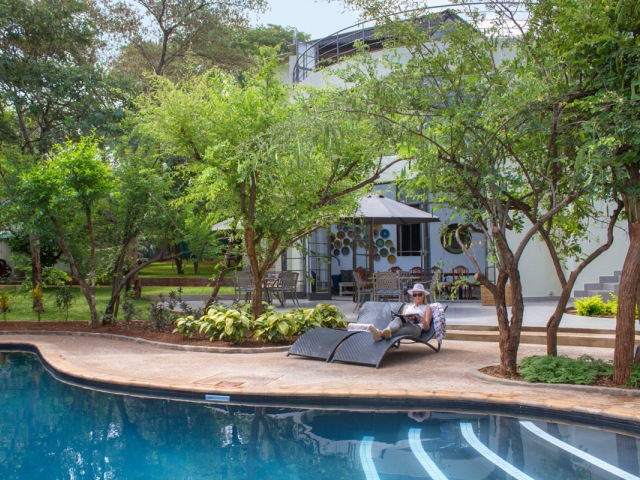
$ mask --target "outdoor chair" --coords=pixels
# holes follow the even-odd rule
[[[373,288],[366,286],[365,280],[362,279],[360,271],[357,270],[353,272],[353,277],[355,285],[355,296],[354,300],[356,304],[354,312],[360,309],[365,300],[367,296],[371,299],[373,292]]]
[[[448,306],[442,306],[438,303],[429,304],[433,311],[433,317],[429,331],[422,331],[420,336],[406,335],[374,341],[370,332],[366,327],[373,325],[380,330],[386,328],[393,316],[392,312],[398,313],[405,304],[398,302],[393,303],[385,302],[365,302],[361,308],[355,326],[360,328],[356,330],[341,330],[325,328],[316,328],[300,336],[288,351],[287,356],[291,355],[324,360],[328,362],[342,362],[378,367],[389,351],[396,349],[404,342],[425,344],[435,352],[440,352],[442,340],[446,335],[446,324],[444,314]],[[435,344],[432,342],[436,336]]]
[[[244,302],[248,301],[253,293],[254,289],[254,282],[252,273],[247,271],[241,271],[235,273],[234,278],[234,302],[239,302],[242,295],[244,294]]]
[[[419,283],[423,282],[425,274],[423,268],[419,266],[414,266],[416,267],[412,267],[409,271],[409,274],[413,283]]]
[[[297,297],[297,287],[299,272],[285,271],[280,274],[276,282],[272,286],[268,286],[267,290],[270,295],[273,294],[279,301],[282,307],[286,306],[286,296],[290,294],[293,304],[300,306]]]
[[[375,272],[373,276],[374,301],[380,301],[381,299],[402,301],[404,298],[404,293],[402,289],[402,283],[399,275],[394,272]]]
[[[401,271],[401,267],[397,266],[391,266],[388,271],[390,272],[399,273]]]

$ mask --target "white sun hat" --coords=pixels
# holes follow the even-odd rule
[[[424,288],[423,284],[418,283],[416,284],[415,284],[413,288],[408,290],[407,293],[411,295],[412,294],[415,292],[420,292],[425,294],[426,295],[430,294],[430,292]]]

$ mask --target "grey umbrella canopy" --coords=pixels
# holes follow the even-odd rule
[[[432,214],[380,195],[368,195],[360,200],[360,205],[354,217],[364,219],[366,223],[370,224],[377,223],[403,225],[421,223],[436,222],[440,221],[438,217]]]
[[[422,223],[437,222],[441,220],[438,217],[432,214],[380,195],[367,195],[360,200],[359,208],[353,218],[359,218],[369,225],[369,233],[370,239],[373,239],[373,227],[374,223],[385,224],[406,225]],[[369,263],[369,272],[373,273],[373,242],[370,240]]]

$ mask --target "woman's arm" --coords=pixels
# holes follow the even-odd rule
[[[428,331],[429,330],[432,319],[433,312],[430,306],[427,306],[426,310],[425,311],[425,315],[422,324],[422,329],[426,331]]]

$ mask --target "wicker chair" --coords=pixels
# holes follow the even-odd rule
[[[286,306],[286,298],[287,294],[291,295],[292,302],[299,306],[299,303],[297,297],[297,287],[299,272],[286,271],[281,273],[276,283],[272,286],[267,287],[269,294],[273,294],[279,301],[282,307]]]
[[[394,272],[374,272],[373,279],[374,301],[379,301],[384,297],[388,302],[392,299],[402,302],[404,298],[401,280],[399,276]]]
[[[254,289],[254,282],[252,273],[247,271],[236,272],[234,279],[234,302],[238,302],[244,293],[244,301],[248,301],[253,293]]]
[[[414,283],[419,283],[423,282],[425,277],[425,273],[422,267],[418,266],[414,266],[416,267],[412,267],[409,271],[409,275],[411,276],[411,281]]]
[[[362,279],[360,271],[357,270],[353,272],[353,277],[355,285],[355,301],[356,305],[354,311],[358,311],[369,295],[370,300],[373,295],[373,289]]]

